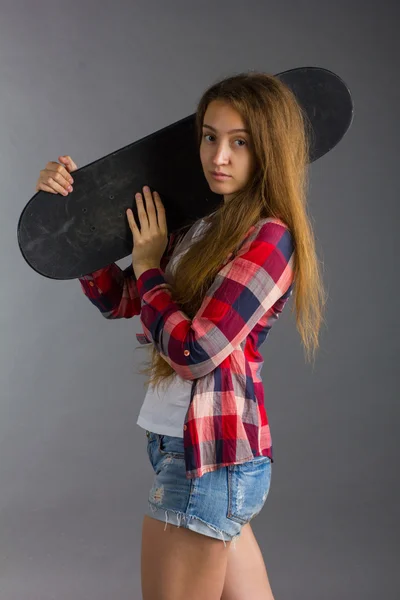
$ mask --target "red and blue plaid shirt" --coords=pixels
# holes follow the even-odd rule
[[[190,401],[183,428],[186,474],[187,478],[201,477],[205,473],[227,465],[242,463],[262,454],[274,461],[269,423],[264,403],[264,389],[260,375],[263,363],[259,348],[268,335],[273,324],[278,318],[291,294],[294,283],[294,242],[288,228],[280,219],[266,218],[251,227],[235,253],[231,253],[221,267],[194,318],[190,319],[173,300],[164,273],[176,245],[177,234],[170,234],[168,246],[160,262],[160,268],[147,269],[136,281],[132,265],[123,271],[115,263],[79,279],[84,293],[107,319],[128,318],[139,314],[144,334],[135,334],[140,344],[153,343],[163,357],[183,379],[193,381]]]

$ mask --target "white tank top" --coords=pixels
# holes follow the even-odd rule
[[[149,385],[136,424],[145,429],[155,433],[179,437],[183,438],[183,428],[185,416],[189,406],[193,381],[182,379],[177,373],[175,377],[165,391],[161,387],[158,392],[156,389]],[[168,283],[171,274],[175,272],[175,267],[178,260],[188,249],[193,239],[200,234],[206,224],[203,218],[192,226],[175,249],[173,254],[165,270],[165,278]]]

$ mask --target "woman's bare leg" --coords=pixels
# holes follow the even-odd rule
[[[228,558],[224,585],[221,600],[274,600],[262,554],[251,527],[250,522],[241,529],[241,534],[237,540],[235,548],[231,547],[228,553]]]
[[[197,533],[187,529],[182,526],[178,527],[169,523],[166,528],[165,523],[145,515],[143,521],[141,559],[141,575],[143,600],[220,600],[224,584],[227,560],[231,542],[226,542]]]

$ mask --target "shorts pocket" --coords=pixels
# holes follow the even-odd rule
[[[227,517],[241,524],[246,524],[260,512],[266,500],[269,491],[271,480],[271,461],[269,457],[261,456],[241,464],[235,465],[228,465],[228,508]]]
[[[147,443],[147,451],[148,457],[153,468],[155,468],[155,460],[156,462],[155,452],[157,452],[158,447],[158,443],[157,434],[151,434],[148,436]]]
[[[165,457],[166,456],[184,459],[184,445],[183,438],[173,436],[165,435],[159,435],[158,449],[161,455]]]

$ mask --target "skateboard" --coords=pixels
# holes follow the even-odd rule
[[[129,255],[133,246],[132,235],[126,216],[126,208],[132,208],[137,224],[139,220],[133,195],[145,185],[158,192],[165,208],[168,232],[173,233],[214,212],[221,203],[223,197],[211,191],[203,173],[195,136],[195,115],[193,114],[155,132],[74,171],[74,190],[66,196],[43,191],[37,192],[25,206],[18,221],[17,236],[20,250],[28,265],[39,274],[51,279],[64,280],[82,277]],[[329,70],[317,67],[303,67],[282,72],[276,76],[290,87],[308,117],[310,146],[310,162],[317,160],[337,145],[351,125],[353,114],[353,103],[349,89],[341,78]]]

